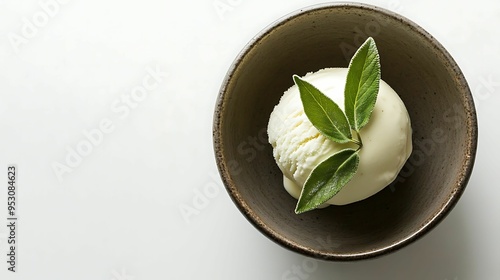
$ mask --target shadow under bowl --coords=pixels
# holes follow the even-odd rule
[[[215,110],[213,130],[214,147],[219,171],[230,196],[247,219],[266,236],[289,249],[309,256],[327,260],[344,261],[370,258],[394,251],[412,242],[437,225],[454,206],[463,192],[472,171],[477,145],[477,121],[472,96],[463,74],[451,56],[431,35],[409,20],[395,13],[370,5],[350,3],[328,3],[305,8],[282,18],[257,35],[241,52],[231,67],[222,85]],[[400,96],[407,108],[412,122],[414,147],[412,155],[394,183],[368,199],[345,206],[333,206],[299,215],[294,214],[296,201],[283,188],[282,175],[272,155],[272,148],[267,141],[267,125],[270,114],[285,90],[293,85],[292,74],[301,75],[327,67],[347,67],[349,60],[355,51],[369,35],[375,39],[381,56],[382,77]]]

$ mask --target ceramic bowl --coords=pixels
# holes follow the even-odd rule
[[[328,3],[305,8],[283,17],[263,30],[240,53],[230,68],[220,90],[214,116],[213,137],[216,159],[221,177],[231,198],[246,218],[261,232],[279,244],[298,253],[326,260],[345,261],[369,258],[392,252],[409,244],[431,230],[449,213],[463,193],[472,171],[477,145],[477,120],[471,93],[463,74],[449,53],[427,32],[411,21],[393,12],[369,5],[350,3]],[[408,161],[393,184],[368,199],[344,206],[334,206],[297,215],[293,212],[296,202],[283,188],[282,175],[272,156],[272,147],[267,141],[267,124],[271,112],[285,90],[293,85],[292,74],[301,75],[327,67],[346,67],[353,53],[369,35],[376,40],[381,59],[382,79],[394,88],[406,105],[412,124],[414,149]]]

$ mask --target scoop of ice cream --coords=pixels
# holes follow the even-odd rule
[[[377,193],[394,180],[408,158],[412,152],[411,126],[408,113],[402,101],[394,90],[388,84],[381,80],[377,100],[369,122],[359,131],[364,145],[359,153],[360,160],[357,172],[348,184],[337,194],[326,203],[335,205],[344,205],[362,200]],[[273,148],[273,155],[284,176],[284,187],[293,197],[298,198],[307,178],[315,167],[333,154],[347,147],[357,148],[354,144],[338,144],[328,139],[319,132],[308,119],[304,112],[298,87],[294,85],[285,92],[280,101],[271,114],[268,126],[269,141]],[[309,73],[303,78],[337,103],[342,110],[344,106],[344,90],[347,73],[347,68],[327,68],[314,73]]]

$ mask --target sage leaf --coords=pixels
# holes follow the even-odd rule
[[[353,129],[359,132],[361,128],[367,124],[369,120],[374,107],[378,94],[381,74],[380,69],[380,61],[378,51],[374,39],[369,37],[357,51],[352,58],[349,65],[345,89],[345,113]]]
[[[316,208],[330,199],[340,191],[353,177],[357,170],[359,162],[359,155],[357,150],[351,149],[345,149],[336,153],[316,166],[306,181],[303,188],[294,212],[297,214],[312,210]]]
[[[345,143],[350,142],[352,137],[350,125],[344,113],[336,103],[311,84],[294,74],[293,78],[295,83],[298,87],[304,110],[305,113],[311,123],[326,137],[338,143]]]

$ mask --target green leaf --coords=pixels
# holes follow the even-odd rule
[[[303,105],[305,114],[313,125],[324,135],[328,138],[338,143],[346,143],[350,141],[352,137],[350,125],[345,115],[336,103],[312,85],[295,74],[293,78],[299,89],[300,95]]]
[[[378,51],[374,40],[370,36],[356,52],[351,60],[348,71],[345,89],[345,113],[350,123],[354,130],[359,132],[361,128],[367,124],[372,112],[378,95],[380,79],[381,75],[380,70],[380,61]]]
[[[303,188],[294,213],[298,214],[315,209],[316,208],[330,199],[340,191],[353,177],[357,170],[359,162],[359,156],[358,151],[351,149],[346,149],[334,154],[330,157],[316,166],[306,181]]]

